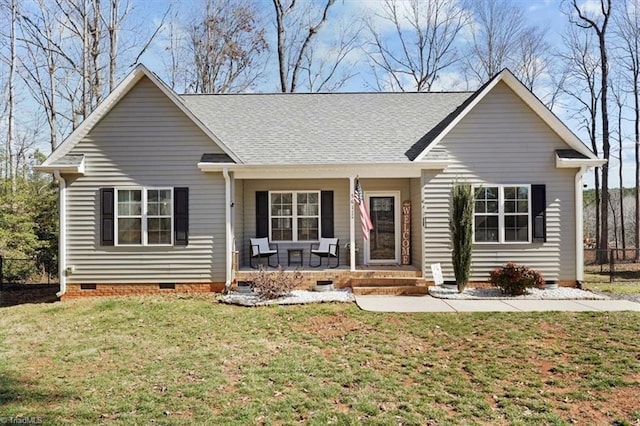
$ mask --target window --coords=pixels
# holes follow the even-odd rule
[[[171,213],[172,207],[171,190],[163,189],[154,189],[152,190],[147,190],[147,228],[148,244],[171,244],[172,228],[172,217]]]
[[[128,244],[137,245],[142,244],[142,190],[118,190],[117,207],[117,220],[118,230],[117,234],[118,238],[118,244]]]
[[[272,192],[270,194],[270,233],[272,241],[318,241],[320,234],[320,194],[318,191],[310,192]]]
[[[479,243],[525,243],[531,241],[530,211],[530,185],[511,185],[493,186],[484,186],[475,188],[474,197],[474,242]]]
[[[173,226],[172,197],[173,189],[116,189],[117,194],[116,223],[117,245],[172,245]]]

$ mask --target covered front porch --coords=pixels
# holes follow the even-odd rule
[[[443,169],[445,164],[417,163],[287,166],[253,166],[223,163],[200,163],[199,167],[203,172],[222,173],[226,182],[226,210],[228,273],[227,286],[251,274],[250,264],[262,259],[252,258],[250,238],[267,238],[278,255],[268,259],[272,266],[280,265],[285,268],[302,269],[310,286],[317,280],[332,279],[337,287],[350,286],[355,280],[376,277],[382,279],[422,279],[424,266],[423,242],[423,170],[431,168]],[[311,253],[312,245],[324,238],[338,239],[338,258],[331,259],[331,267],[327,267],[326,259],[318,259]],[[363,202],[369,210],[373,226],[369,239],[365,238],[361,223],[359,206],[353,197],[358,181],[362,187]],[[316,265],[319,261],[323,262],[320,268],[312,268],[310,264]]]

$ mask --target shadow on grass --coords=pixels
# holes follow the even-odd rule
[[[18,404],[23,407],[30,407],[27,409],[36,411],[38,408],[59,400],[68,400],[76,397],[68,393],[59,391],[54,393],[47,393],[40,390],[37,382],[29,381],[20,379],[7,375],[6,371],[0,371],[0,413],[9,413],[12,411],[10,406],[14,404]]]
[[[59,284],[4,284],[1,292],[0,293],[0,307],[14,306],[23,304],[44,303],[52,303],[60,300],[56,295],[59,290]]]

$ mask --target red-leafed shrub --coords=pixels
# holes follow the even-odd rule
[[[531,288],[541,286],[545,283],[544,277],[538,272],[525,266],[517,265],[513,263],[507,263],[506,265],[495,269],[490,275],[490,283],[495,286],[500,288],[504,294],[513,295],[513,296],[527,294],[527,288]]]

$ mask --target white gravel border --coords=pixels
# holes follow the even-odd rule
[[[462,293],[458,293],[458,289],[439,286],[432,286],[428,288],[430,296],[443,299],[478,300],[486,299],[493,300],[608,300],[612,298],[576,288],[566,287],[559,287],[556,289],[543,289],[531,288],[527,290],[528,294],[517,296],[508,296],[503,294],[499,288],[466,288]]]
[[[325,291],[321,292],[301,290],[294,290],[287,296],[272,300],[263,300],[254,292],[249,293],[231,292],[230,294],[222,296],[218,302],[223,303],[251,307],[273,305],[286,305],[333,302],[339,302],[344,303],[355,302],[355,299],[350,289],[339,289],[341,290]]]

